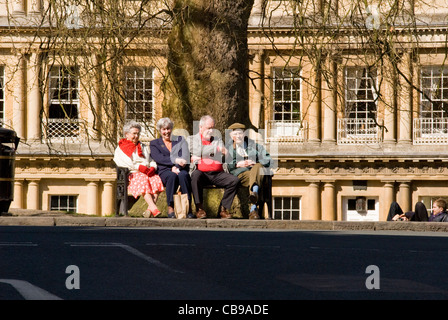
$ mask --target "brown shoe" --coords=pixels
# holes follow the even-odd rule
[[[255,210],[251,211],[249,215],[249,219],[260,219],[260,217],[257,211],[258,210]]]
[[[207,218],[207,216],[206,212],[202,209],[198,209],[196,213],[196,218],[201,219]]]
[[[230,213],[226,208],[222,207],[221,207],[220,217],[223,219],[228,219],[232,218],[232,214],[230,214]]]

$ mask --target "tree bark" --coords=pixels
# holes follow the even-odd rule
[[[175,127],[186,129],[193,134],[193,121],[198,121],[201,116],[208,114],[215,118],[215,127],[221,131],[234,122],[249,124],[247,73],[248,59],[247,36],[248,20],[254,0],[175,0],[173,12],[173,25],[168,38],[168,48],[167,77],[164,83],[163,115],[171,118],[175,123]]]

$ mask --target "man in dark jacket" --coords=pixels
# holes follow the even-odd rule
[[[433,202],[433,211],[428,220],[428,221],[435,222],[448,222],[448,214],[446,211],[447,204],[445,200],[441,199],[437,199],[437,200]]]

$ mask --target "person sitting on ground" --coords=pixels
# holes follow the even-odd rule
[[[404,213],[398,203],[394,202],[391,204],[387,220],[390,221],[419,221],[442,222],[448,222],[448,215],[446,211],[447,204],[445,200],[441,199],[438,199],[433,202],[433,210],[429,218],[426,207],[422,202],[417,202],[415,206],[415,211],[409,211]]]
[[[265,179],[270,173],[269,167],[270,167],[272,160],[269,154],[263,146],[244,135],[245,125],[238,123],[234,123],[227,129],[231,130],[229,134],[232,139],[231,143],[227,146],[228,152],[228,169],[230,173],[238,177],[242,186],[249,188],[249,196],[250,208],[249,219],[260,219],[259,210],[259,195],[263,194],[261,189],[265,184]]]
[[[415,205],[415,211],[408,211],[404,213],[403,211],[397,202],[392,202],[389,211],[387,221],[428,221],[428,215],[426,207],[422,202],[417,202]]]
[[[130,122],[125,124],[123,130],[125,138],[120,140],[114,154],[113,159],[117,166],[127,168],[130,170],[128,186],[128,192],[133,195],[136,200],[139,196],[143,196],[148,205],[148,209],[143,213],[144,217],[159,216],[161,212],[157,208],[156,204],[159,193],[163,191],[164,187],[159,175],[156,174],[157,164],[151,159],[149,149],[147,145],[141,143],[139,140],[141,129],[141,125],[135,122]]]
[[[199,122],[199,132],[188,139],[189,149],[191,156],[191,164],[190,172],[192,183],[192,190],[196,208],[196,217],[200,219],[206,218],[207,214],[204,209],[203,204],[203,187],[207,185],[214,185],[224,189],[224,193],[220,205],[220,217],[225,219],[232,218],[230,211],[232,203],[237,191],[239,180],[236,176],[224,171],[223,158],[227,151],[222,140],[213,135],[215,123],[214,119],[208,115],[204,115]]]
[[[158,168],[158,173],[165,187],[167,199],[168,213],[168,218],[175,218],[173,196],[180,185],[181,194],[187,194],[189,202],[191,204],[191,179],[189,173],[189,168],[190,154],[186,140],[181,136],[176,136],[172,135],[174,124],[169,118],[162,118],[157,122],[156,127],[162,137],[150,141],[150,154],[157,164]],[[187,218],[195,218],[191,211],[187,214]]]

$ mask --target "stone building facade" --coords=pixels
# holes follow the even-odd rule
[[[305,17],[330,12],[336,19],[327,21],[334,33],[322,35],[322,29],[310,27],[305,32],[294,27],[297,16],[293,1],[256,0],[251,14],[248,36],[250,58],[248,62],[251,79],[248,84],[250,95],[249,107],[251,122],[262,131],[261,139],[276,160],[273,182],[273,207],[275,219],[385,221],[391,201],[398,201],[405,211],[411,210],[416,201],[423,201],[429,210],[437,197],[448,197],[448,100],[447,31],[448,5],[442,0],[421,1],[415,0],[373,1],[370,7],[354,7],[353,1],[311,1]],[[33,34],[26,31],[14,38],[7,35],[8,17],[1,12],[8,12],[17,19],[33,19],[41,15],[46,2],[16,0],[9,3],[0,2],[0,74],[2,85],[0,120],[4,126],[13,128],[22,139],[16,162],[15,199],[12,206],[18,208],[70,210],[83,213],[105,215],[114,213],[115,172],[111,151],[98,139],[83,140],[83,134],[90,134],[94,116],[85,105],[87,100],[96,102],[82,86],[67,88],[76,91],[76,116],[69,119],[86,122],[86,133],[73,133],[73,128],[56,111],[53,118],[42,116],[41,107],[51,115],[51,97],[41,100],[37,81],[42,59],[38,48],[29,48],[27,44]],[[366,14],[360,16],[371,35],[387,26],[394,39],[393,57],[387,52],[376,52],[374,47],[365,48],[366,33],[359,33],[342,19],[359,9]],[[145,65],[144,57],[140,59],[141,67],[151,71],[142,74],[149,84],[152,96],[150,116],[155,120],[161,116],[160,80],[165,60],[161,55],[159,66]],[[399,5],[400,15],[395,24],[387,24],[387,13],[394,9],[394,4]],[[57,69],[51,69],[56,79],[60,76]],[[41,106],[41,101],[47,101],[50,106]],[[316,50],[322,50],[323,55],[316,55]],[[138,74],[130,72],[130,78]]]

